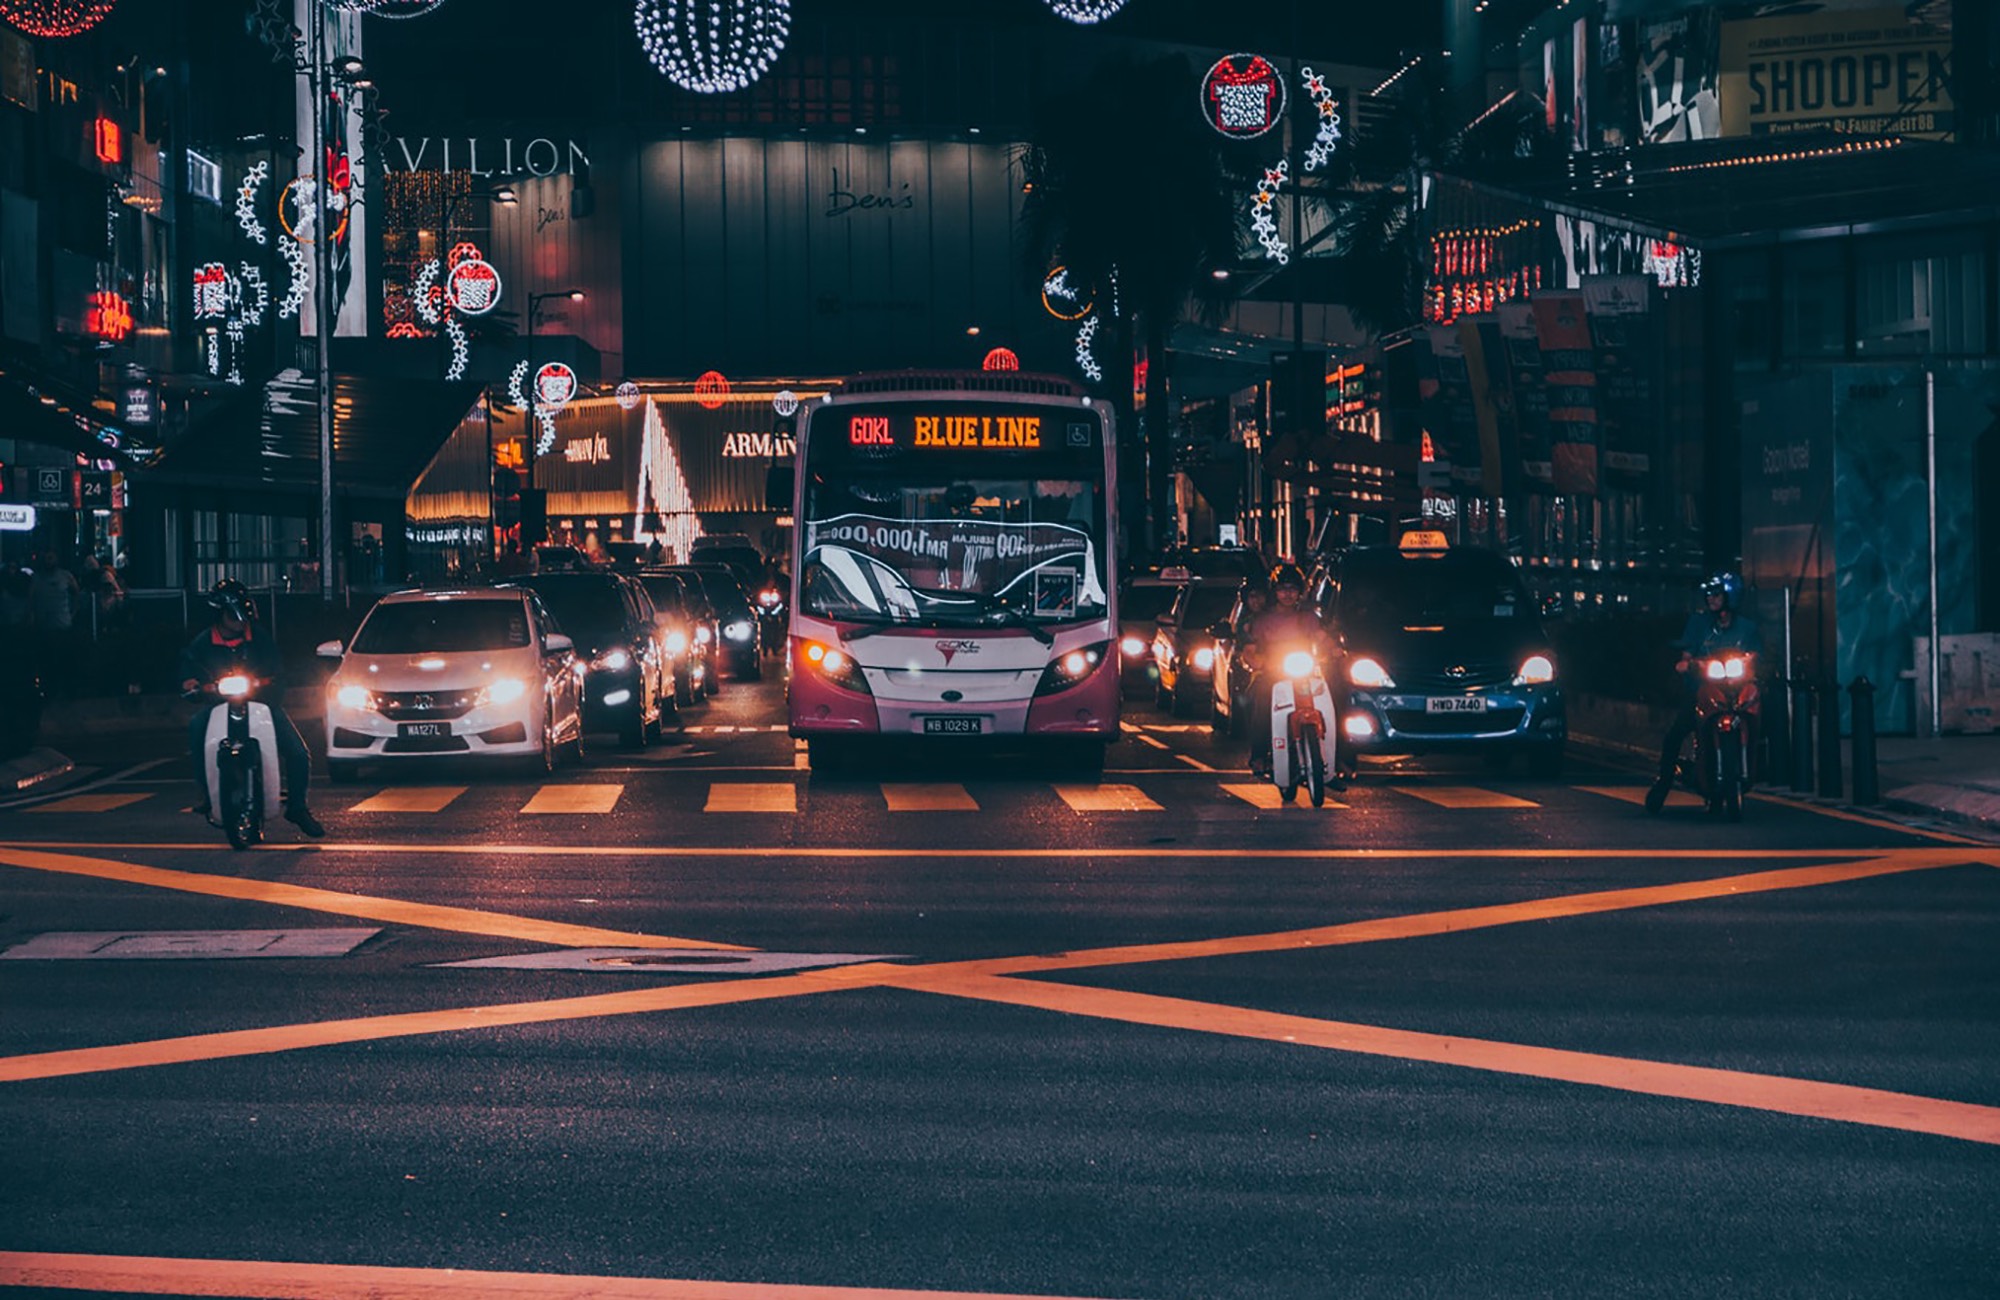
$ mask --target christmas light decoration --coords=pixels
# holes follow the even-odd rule
[[[134,322],[129,303],[116,292],[101,291],[90,294],[90,306],[86,314],[85,333],[112,342],[122,342],[132,333]]]
[[[709,410],[719,409],[726,401],[730,392],[730,384],[720,372],[710,369],[698,377],[694,386],[694,392],[700,405]]]
[[[618,384],[614,391],[615,400],[622,411],[636,409],[643,399],[641,392],[636,384],[628,380]]]
[[[270,293],[259,268],[247,262],[242,262],[232,285],[233,305],[245,324],[253,327],[261,325],[270,301]]]
[[[469,340],[465,328],[455,316],[447,320],[444,327],[452,348],[452,355],[445,377],[447,381],[456,382],[464,377],[469,363]]]
[[[727,93],[742,90],[758,80],[783,49],[789,34],[789,0],[645,0],[637,0],[633,19],[642,48],[658,69],[679,86],[700,93]]]
[[[1020,369],[1020,363],[1017,355],[1010,349],[1003,347],[996,347],[988,352],[982,362],[982,369],[986,371],[1015,371]]]
[[[1076,339],[1076,359],[1081,370],[1092,383],[1101,382],[1104,376],[1102,368],[1096,360],[1092,348],[1095,336],[1100,328],[1100,318],[1094,315],[1085,319],[1079,327]]]
[[[1330,161],[1335,145],[1341,137],[1341,122],[1335,92],[1326,84],[1325,79],[1307,67],[1300,70],[1301,80],[1319,115],[1319,123],[1314,140],[1307,146],[1304,163],[1305,170],[1312,171],[1324,166]]]
[[[278,237],[279,250],[287,265],[288,281],[284,297],[280,300],[279,317],[286,319],[296,316],[302,308],[310,277],[309,263],[303,245],[283,234]]]
[[[1093,299],[1088,290],[1074,285],[1065,266],[1055,266],[1045,277],[1042,288],[1042,301],[1045,308],[1055,318],[1066,322],[1079,320],[1089,314],[1094,304]]]
[[[645,527],[648,516],[658,515],[662,528],[656,534],[663,546],[682,559],[691,555],[694,540],[702,535],[692,496],[678,461],[657,402],[648,399],[643,429],[639,484],[636,495],[633,534],[642,540],[649,536]]]
[[[774,395],[772,401],[774,411],[780,418],[789,418],[795,414],[799,406],[799,399],[793,391],[788,389],[782,389]]]
[[[421,16],[435,11],[443,5],[444,0],[326,0],[331,7],[374,17],[394,19],[407,19]]]
[[[235,205],[235,214],[244,235],[262,247],[268,243],[267,231],[256,213],[257,193],[270,176],[270,163],[261,159],[249,168],[240,184]]]
[[[1252,228],[1266,252],[1267,257],[1283,265],[1289,262],[1289,253],[1284,240],[1277,230],[1274,215],[1274,201],[1279,190],[1288,178],[1288,161],[1281,161],[1274,167],[1266,169],[1261,186],[1253,198],[1252,207]]]
[[[1282,118],[1286,103],[1285,83],[1270,62],[1257,54],[1237,53],[1217,60],[1205,77],[1201,90],[1203,112],[1213,129],[1228,138],[1246,140],[1262,136],[1274,128]]]
[[[227,315],[229,299],[228,272],[222,264],[211,262],[198,267],[193,275],[194,315],[196,319],[220,319]]]
[[[45,38],[67,38],[86,32],[103,20],[113,9],[116,0],[0,0],[0,18],[29,36]]]
[[[1074,23],[1088,25],[1103,21],[1118,12],[1127,0],[1047,0],[1050,9],[1057,15]]]
[[[454,260],[446,280],[443,297],[452,309],[465,316],[480,316],[492,311],[500,299],[502,284],[497,270],[480,256],[476,246],[460,245],[470,250],[469,254]]]
[[[420,317],[427,323],[434,326],[441,322],[442,313],[436,286],[437,277],[442,267],[437,258],[426,260],[413,281],[412,290],[415,307]]]

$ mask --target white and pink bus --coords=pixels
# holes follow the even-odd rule
[[[871,740],[905,738],[937,745],[999,742],[1059,752],[1065,763],[1101,768],[1105,747],[1120,731],[1113,544],[1116,439],[1110,410],[1063,379],[1023,372],[889,372],[856,376],[801,411],[795,479],[788,701],[791,735],[806,739],[814,768],[835,766]]]

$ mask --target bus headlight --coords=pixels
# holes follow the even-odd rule
[[[851,655],[837,648],[815,641],[805,641],[800,648],[800,656],[809,668],[819,677],[833,685],[862,694],[872,694],[864,674]]]
[[[1037,686],[1036,695],[1044,695],[1070,688],[1085,679],[1101,665],[1111,652],[1111,642],[1103,642],[1074,649],[1052,660],[1045,670]]]

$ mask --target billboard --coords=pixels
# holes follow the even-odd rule
[[[1954,131],[1950,33],[1909,19],[1900,8],[1826,12],[1724,23],[1721,30],[1720,67],[1721,126],[1725,135],[1762,135],[1811,130],[1949,138]]]
[[[1638,22],[1636,30],[1639,115],[1638,130],[1640,143],[1668,143],[1712,139],[1721,133],[1715,54],[1716,28],[1714,10],[1701,9],[1663,20]]]

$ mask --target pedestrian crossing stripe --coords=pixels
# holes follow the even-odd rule
[[[151,797],[148,792],[130,793],[107,793],[80,794],[31,807],[27,811],[49,813],[102,813],[128,806]]]
[[[881,789],[890,812],[977,811],[980,806],[963,785],[955,783],[920,783],[900,784],[884,783]]]
[[[1475,787],[1397,785],[1391,787],[1401,793],[1450,809],[1521,809],[1538,807],[1538,803],[1499,792]]]
[[[440,787],[411,787],[387,789],[354,805],[349,811],[360,813],[434,813],[442,811],[467,790],[466,786],[444,786]]]
[[[1054,787],[1059,797],[1075,811],[1083,812],[1159,811],[1163,807],[1147,796],[1134,785],[1108,783],[1099,785],[1059,784]]]
[[[1268,782],[1251,783],[1223,783],[1220,787],[1223,791],[1259,809],[1275,810],[1287,807],[1279,788]],[[1343,802],[1328,798],[1324,806],[1333,809],[1344,809],[1350,806]],[[1299,803],[1291,806],[1313,807],[1308,797],[1302,792],[1298,797]]]
[[[525,814],[598,814],[611,812],[625,787],[619,784],[568,784],[543,786],[520,811]]]
[[[1624,787],[1585,786],[1576,788],[1584,792],[1610,798],[1637,805],[1643,805],[1648,790],[1646,786]],[[1693,792],[1677,788],[1669,792],[1664,806],[1672,808],[1690,807],[1699,808],[1705,807],[1705,801]]]
[[[789,782],[738,782],[711,784],[704,812],[793,813],[797,811],[797,787]]]

